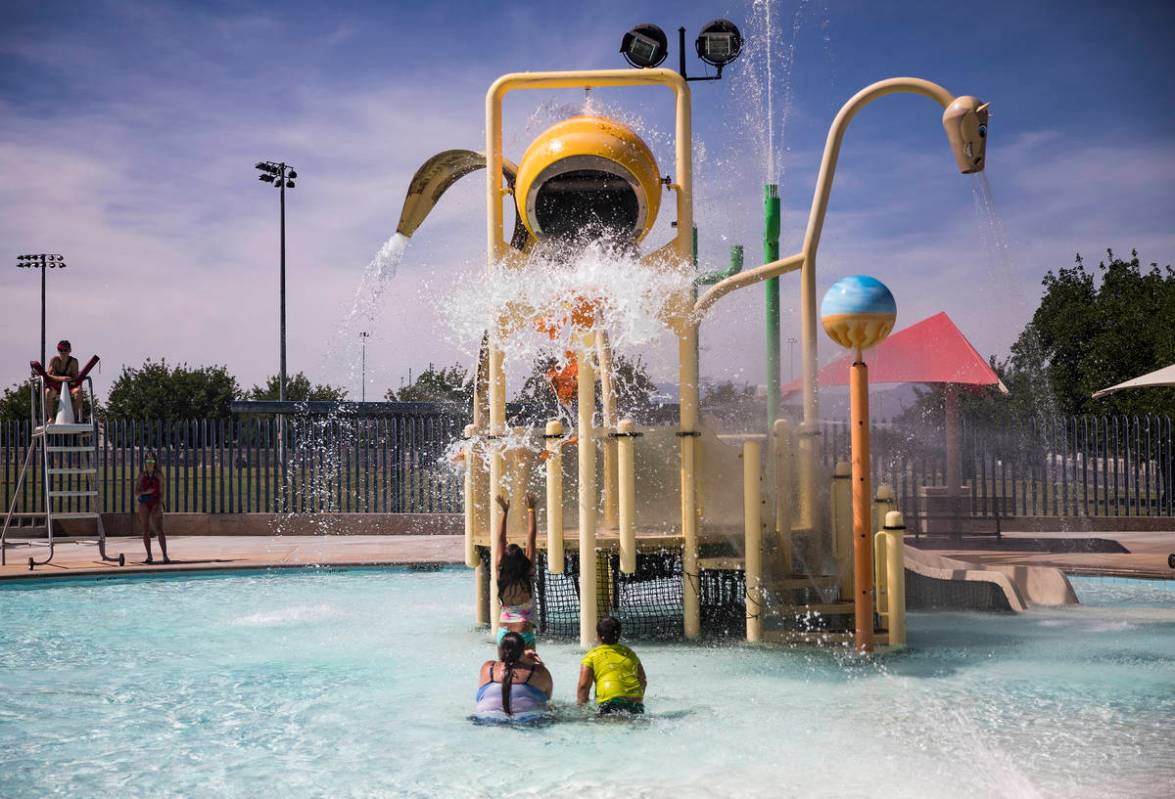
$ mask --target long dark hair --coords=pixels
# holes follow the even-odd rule
[[[503,553],[500,561],[498,579],[498,595],[499,601],[504,601],[504,597],[511,589],[520,588],[524,589],[529,596],[531,592],[531,574],[532,564],[522,548],[516,544],[509,544]]]
[[[505,663],[505,669],[502,681],[502,709],[508,716],[512,715],[511,704],[511,688],[513,680],[513,673],[514,667],[522,656],[525,650],[525,643],[521,634],[514,632],[509,632],[503,636],[498,648],[499,658]]]

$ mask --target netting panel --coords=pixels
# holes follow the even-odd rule
[[[681,549],[637,553],[635,573],[628,575],[621,573],[618,554],[597,551],[597,616],[613,615],[622,622],[625,637],[634,640],[679,639],[683,637],[683,574]],[[565,553],[563,574],[549,572],[545,551],[537,554],[535,583],[533,593],[539,633],[551,637],[578,638],[580,603],[579,580],[579,553]],[[707,636],[745,636],[745,578],[740,570],[703,570],[694,589],[699,595],[702,630]],[[481,547],[482,560],[488,567],[490,550]]]

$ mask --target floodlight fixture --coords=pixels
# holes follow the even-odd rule
[[[678,72],[685,81],[709,81],[721,79],[723,68],[739,56],[743,43],[740,31],[733,22],[723,19],[714,19],[704,25],[695,42],[696,53],[703,62],[716,68],[717,74],[692,77],[687,74],[686,28],[678,27]],[[635,26],[623,35],[620,51],[631,66],[638,68],[651,68],[659,66],[668,55],[668,40],[661,28],[651,23],[643,23]]]
[[[653,68],[659,66],[668,55],[668,42],[665,32],[659,27],[650,23],[643,23],[635,26],[623,35],[620,51],[631,66],[638,68]]]
[[[39,253],[41,254],[24,254],[17,256],[17,268],[24,268],[33,269],[40,268],[41,274],[41,364],[46,363],[46,281],[47,269],[67,268],[62,254]]]
[[[719,69],[735,60],[740,54],[743,41],[739,30],[735,24],[726,19],[715,19],[705,24],[695,42],[695,47],[698,57],[706,63]]]

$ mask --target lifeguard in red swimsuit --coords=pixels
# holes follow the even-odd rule
[[[151,540],[152,532],[156,535],[159,541],[164,563],[171,563],[167,553],[166,540],[163,530],[163,514],[162,499],[164,491],[164,482],[162,473],[157,464],[154,452],[146,454],[143,470],[139,474],[136,484],[138,507],[137,515],[143,530],[143,539],[147,555],[146,563],[153,563]]]

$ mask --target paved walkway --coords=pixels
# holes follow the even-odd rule
[[[67,576],[107,572],[132,573],[189,570],[238,569],[311,565],[381,565],[419,563],[461,563],[464,557],[463,536],[355,536],[168,536],[170,565],[161,565],[158,544],[154,545],[155,565],[144,564],[145,554],[141,538],[107,537],[107,553],[114,556],[125,552],[126,566],[101,561],[95,545],[66,543],[56,545],[53,561],[30,572],[27,563],[29,555],[42,559],[46,553],[43,547],[10,547],[7,551],[7,565],[0,567],[0,579],[36,576]]]
[[[115,556],[125,552],[126,566],[101,562],[94,544],[58,544],[53,562],[29,572],[26,561],[31,554],[40,559],[46,553],[43,548],[16,547],[7,549],[7,565],[0,568],[0,579],[21,577],[190,570],[235,569],[313,565],[384,565],[418,563],[461,563],[463,559],[463,536],[444,535],[336,536],[172,536],[168,538],[172,564],[145,565],[141,538],[108,537],[108,552]],[[1053,566],[1071,574],[1094,574],[1175,579],[1175,570],[1167,565],[1168,556],[1175,551],[1175,532],[1132,532],[1128,533],[1008,533],[1006,538],[1101,538],[1119,541],[1129,553],[1074,552],[1060,553],[961,549],[934,549],[933,553],[970,562]],[[158,545],[153,548],[158,559]]]

